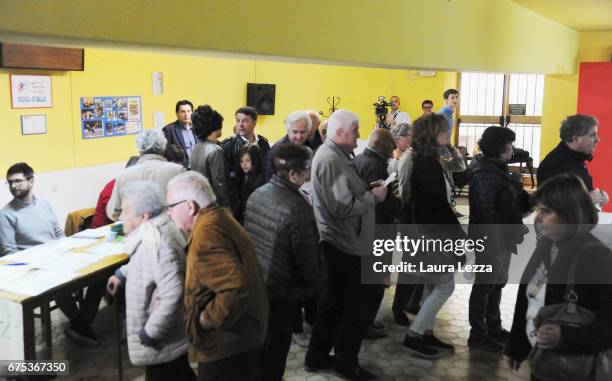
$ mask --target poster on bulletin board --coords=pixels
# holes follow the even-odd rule
[[[80,102],[82,129],[82,139],[88,139],[117,136],[121,136],[139,133],[142,129],[142,120],[141,97],[137,96],[105,96],[103,97],[82,97]]]

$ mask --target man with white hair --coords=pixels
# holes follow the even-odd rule
[[[279,141],[274,144],[267,154],[265,163],[264,172],[266,182],[268,182],[272,177],[274,173],[274,169],[272,164],[273,158],[279,146],[289,142],[302,145],[306,143],[310,132],[312,128],[312,122],[308,113],[304,111],[294,111],[288,115],[285,121],[286,135]]]
[[[179,228],[189,234],[185,288],[185,321],[188,340],[197,351],[198,365],[198,380],[232,381],[237,380],[258,380],[260,372],[259,365],[260,351],[266,337],[269,305],[262,276],[251,239],[246,232],[232,216],[230,211],[217,205],[215,195],[207,179],[198,172],[189,171],[173,178],[168,185],[166,198],[169,215]]]
[[[309,348],[305,360],[306,371],[315,371],[333,366],[336,373],[343,377],[355,380],[367,380],[376,377],[360,367],[357,358],[361,343],[360,321],[361,285],[361,257],[367,254],[374,238],[375,214],[375,204],[383,201],[388,193],[386,187],[379,185],[370,190],[360,177],[349,155],[357,145],[359,122],[357,115],[347,110],[337,110],[331,116],[328,123],[327,139],[315,154],[312,165],[313,200],[315,216],[320,236],[320,244],[328,270],[326,283],[320,293],[316,320]],[[335,354],[335,360],[329,353],[333,347]]]
[[[125,185],[135,181],[142,181],[147,180],[152,181],[159,185],[160,189],[165,193],[168,182],[175,176],[185,171],[184,166],[174,163],[168,162],[166,158],[163,156],[166,149],[167,141],[162,131],[158,129],[148,129],[142,131],[138,136],[136,142],[138,150],[141,156],[136,165],[126,168],[116,179],[116,183],[106,209],[107,216],[112,220],[116,220],[121,211],[121,191]]]

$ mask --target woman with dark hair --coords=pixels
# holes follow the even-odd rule
[[[441,153],[450,141],[450,132],[445,118],[437,113],[416,119],[413,128],[413,168],[410,182],[413,213],[419,236],[441,240],[450,239],[455,240],[465,237],[451,206],[452,183],[443,167]],[[438,358],[442,352],[454,352],[454,347],[441,341],[434,336],[433,331],[436,315],[453,292],[455,284],[452,272],[441,272],[420,273],[414,282],[430,285],[431,291],[423,301],[420,309],[411,325],[403,343],[414,356],[430,359]],[[449,252],[426,252],[414,257],[424,265],[441,265],[448,271],[448,266],[456,266],[460,258]]]
[[[243,225],[244,219],[244,215],[247,201],[252,192],[265,183],[263,172],[263,165],[261,152],[258,146],[253,144],[247,144],[240,149],[239,156],[239,163],[240,169],[237,174],[232,183],[232,208],[234,216],[239,223]]]
[[[532,380],[568,380],[593,379],[586,372],[603,370],[597,368],[580,371],[580,360],[586,355],[593,355],[612,349],[612,251],[591,233],[598,220],[598,215],[583,181],[574,174],[560,174],[543,183],[533,197],[537,206],[536,225],[542,235],[524,271],[518,292],[512,327],[505,351],[512,369],[518,369],[521,362],[525,360],[532,349],[534,354],[531,364]],[[566,302],[561,315],[566,315],[574,309],[573,317],[584,316],[584,308],[593,314],[591,323],[582,319],[581,324],[562,324],[563,316],[557,315],[557,320],[544,317],[553,305],[561,305]],[[570,364],[574,375],[562,376],[564,364]],[[611,379],[599,374],[597,379]],[[567,362],[560,359],[572,359]]]
[[[502,289],[507,283],[511,254],[517,252],[517,244],[522,242],[527,229],[522,223],[523,214],[529,211],[528,195],[522,188],[522,178],[515,179],[509,174],[507,163],[512,157],[515,134],[510,128],[490,126],[483,133],[479,143],[482,155],[473,160],[468,169],[470,214],[469,227],[470,239],[482,239],[485,243],[484,250],[476,255],[476,265],[490,265],[493,271],[489,273],[476,273],[475,279],[469,302],[469,317],[471,329],[468,345],[469,349],[478,349],[490,352],[501,352],[509,332],[502,328],[501,322],[500,305]]]
[[[191,117],[194,132],[200,141],[194,148],[190,160],[190,165],[191,169],[202,173],[210,182],[220,206],[225,207],[230,207],[230,200],[227,179],[227,166],[222,149],[217,142],[221,135],[223,118],[218,112],[214,110],[208,105],[204,105],[197,108],[193,113]]]

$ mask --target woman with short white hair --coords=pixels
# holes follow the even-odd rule
[[[195,380],[196,376],[190,367],[187,356],[187,341],[184,330],[183,311],[183,299],[185,275],[185,257],[184,248],[187,244],[183,235],[165,212],[165,203],[159,185],[149,181],[138,181],[127,185],[122,191],[122,211],[120,216],[127,238],[125,242],[125,251],[130,257],[130,262],[116,271],[115,275],[109,278],[107,288],[113,296],[121,285],[126,287],[126,302],[127,337],[130,360],[134,365],[146,366],[145,380],[166,380],[170,379]]]

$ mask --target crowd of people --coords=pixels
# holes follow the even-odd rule
[[[236,110],[234,135],[219,143],[224,118],[208,104],[195,108],[185,99],[176,104],[177,120],[160,130],[145,130],[137,137],[138,156],[104,188],[99,197],[93,227],[121,221],[126,238],[125,249],[131,260],[104,283],[89,287],[84,301],[79,306],[69,297],[55,301],[70,320],[65,333],[80,345],[91,347],[99,344],[92,325],[105,289],[110,295],[125,292],[127,341],[131,363],[146,367],[146,380],[282,380],[292,338],[308,324],[312,333],[306,342],[305,370],[312,373],[331,368],[338,376],[355,381],[376,378],[359,364],[358,359],[362,339],[386,337],[385,325],[376,319],[389,280],[385,273],[375,282],[362,283],[362,264],[371,257],[372,242],[384,232],[379,227],[397,224],[418,226],[418,232],[428,236],[461,239],[488,236],[483,255],[477,256],[477,264],[492,264],[493,272],[476,274],[469,302],[469,349],[506,354],[511,367],[516,370],[532,351],[548,354],[531,361],[533,380],[555,379],[545,361],[563,348],[583,355],[602,353],[612,348],[612,286],[608,285],[612,267],[612,252],[590,232],[597,223],[597,207],[609,202],[607,193],[595,188],[584,162],[590,160],[598,142],[596,118],[584,115],[569,116],[562,124],[559,144],[538,167],[538,190],[531,196],[522,187],[522,177],[510,174],[507,163],[511,160],[515,135],[509,128],[488,126],[478,143],[481,153],[470,162],[450,142],[459,93],[451,88],[444,93],[446,106],[435,114],[431,100],[422,102],[424,114],[412,123],[407,113],[399,111],[400,99],[394,95],[386,127],[373,130],[363,152],[354,156],[360,134],[360,118],[349,110],[336,110],[325,122],[312,110],[290,112],[285,121],[286,135],[271,147],[266,137],[256,134],[257,112],[248,106]],[[455,289],[455,280],[451,272],[400,274],[391,311],[396,324],[407,327],[403,344],[411,355],[432,360],[455,351],[454,346],[439,339],[434,332],[436,317]],[[6,175],[13,200],[0,211],[0,245],[3,256],[65,236],[47,202],[33,195],[34,172],[26,163],[11,165]],[[500,303],[511,259],[528,230],[522,220],[535,209],[540,239],[524,273],[510,332],[502,327]],[[539,319],[538,311],[564,301],[569,282],[577,305],[592,312],[593,318],[587,324],[570,326],[561,321]],[[462,230],[453,201],[453,173],[467,171],[469,182],[469,227]],[[460,264],[465,257],[448,252],[420,259],[435,264]],[[187,352],[190,345],[197,354],[197,374],[190,368]],[[389,186],[383,181],[397,175]]]

